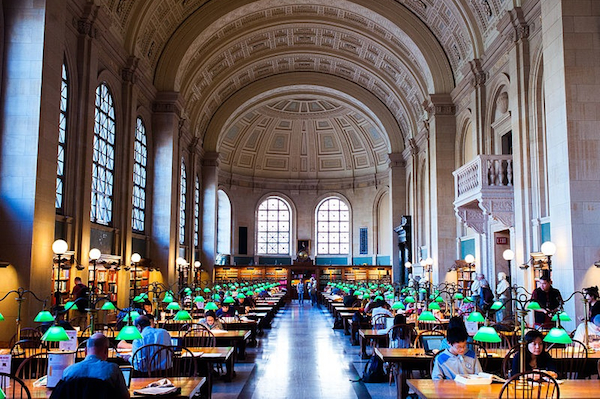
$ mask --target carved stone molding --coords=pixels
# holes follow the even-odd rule
[[[139,62],[139,58],[134,56],[130,56],[127,61],[127,66],[121,70],[121,76],[124,82],[135,84],[137,80],[136,72],[138,67]]]
[[[514,9],[507,11],[505,15],[500,20],[497,25],[497,28],[505,38],[507,40],[514,43],[520,41],[528,39],[530,34],[530,27],[524,17],[522,7],[515,7]]]
[[[469,64],[472,75],[470,82],[472,86],[476,88],[479,87],[484,86],[487,80],[487,72],[483,70],[480,59],[475,59],[471,61],[470,60]]]
[[[469,204],[455,208],[456,214],[464,224],[468,227],[473,229],[479,234],[487,234],[488,218],[488,214],[477,205],[477,203],[469,203]]]
[[[510,228],[514,226],[514,213],[513,198],[484,198],[479,203],[479,207],[489,214],[491,218],[501,223]]]

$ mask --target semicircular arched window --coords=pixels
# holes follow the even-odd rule
[[[291,217],[291,212],[289,204],[280,197],[272,196],[267,198],[258,206],[257,213],[257,253],[261,255],[290,255]]]

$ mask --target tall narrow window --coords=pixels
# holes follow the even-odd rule
[[[231,254],[231,235],[232,227],[231,223],[232,219],[231,204],[230,200],[226,193],[222,190],[218,190],[217,195],[217,253],[222,254]]]
[[[113,203],[114,172],[115,162],[114,152],[115,140],[115,110],[112,95],[108,87],[105,83],[101,83],[96,89],[95,110],[95,120],[93,146],[93,152],[91,206],[91,221],[97,223],[105,225],[110,225],[112,221]]]
[[[317,253],[321,255],[331,254],[336,255],[349,254],[350,250],[350,212],[347,204],[338,198],[332,197],[323,201],[317,208],[316,216],[317,222]]]
[[[187,180],[186,169],[185,164],[183,158],[181,162],[180,181],[180,205],[179,220],[180,224],[179,229],[179,243],[184,245],[185,241],[185,234],[186,212],[186,202]]]
[[[199,231],[200,209],[200,185],[199,178],[196,174],[195,178],[194,195],[194,247],[198,247],[199,243]]]
[[[290,250],[291,214],[289,204],[279,197],[268,197],[259,205],[257,213],[257,253],[263,255],[290,255]]]
[[[68,115],[68,88],[69,84],[67,71],[65,62],[62,67],[61,96],[60,105],[60,111],[58,135],[57,173],[55,207],[58,213],[63,213],[64,209],[63,205],[64,196],[65,162]]]
[[[147,173],[147,139],[145,126],[141,118],[138,117],[136,123],[134,150],[133,179],[132,208],[132,229],[137,232],[144,232],[145,230],[146,191]]]

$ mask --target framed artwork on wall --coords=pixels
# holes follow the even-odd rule
[[[311,252],[310,247],[310,240],[305,240],[297,240],[297,252],[299,252],[303,250],[306,251],[309,256],[310,256]]]

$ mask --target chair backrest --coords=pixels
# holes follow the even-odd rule
[[[21,328],[20,333],[20,340],[40,340],[41,342],[41,338],[43,334],[41,331],[36,328],[24,327],[26,328]],[[11,338],[9,343],[9,347],[13,346],[17,340],[16,338],[18,334],[14,334]]]
[[[386,321],[389,317],[381,313],[381,315],[376,315],[372,320],[373,329],[382,329],[387,327]]]
[[[149,369],[150,369],[149,376],[157,378],[180,377],[194,377],[197,373],[197,363],[196,358],[192,352],[186,347],[164,347],[155,353],[150,362]],[[161,364],[167,356],[172,356],[172,367],[168,368],[162,368]]]
[[[101,323],[96,323],[95,322],[94,327],[92,332],[91,325],[88,325],[85,330],[81,333],[81,337],[90,337],[93,333],[97,332],[101,332],[108,336],[115,336],[115,332],[113,327],[107,324]]]
[[[18,341],[11,347],[10,354],[15,358],[26,358],[37,353],[47,353],[47,348],[41,340],[37,339],[24,339],[19,341]]]
[[[554,398],[558,399],[560,396],[560,392],[558,384],[556,380],[548,374],[540,371],[526,371],[528,372],[518,373],[505,382],[499,394],[499,399],[531,399]]]
[[[213,333],[209,330],[205,328],[195,328],[188,331],[184,336],[183,341],[183,345],[187,347],[216,347],[216,339]]]
[[[445,337],[444,333],[440,331],[430,330],[423,330],[425,331],[420,331],[414,341],[414,345],[412,345],[416,348],[423,348],[423,342],[422,337],[426,335],[433,335]]]
[[[414,341],[418,334],[417,333],[413,325],[409,324],[396,324],[391,327],[388,332],[388,343],[390,348],[408,348],[414,345]],[[403,340],[399,337],[400,331],[405,331],[405,339]],[[395,330],[397,338],[395,340],[393,339],[394,332]]]
[[[552,356],[556,364],[558,377],[560,379],[574,379],[583,378],[584,369],[587,362],[588,352],[586,346],[581,341],[573,340],[571,344],[553,344],[547,349],[548,353]]]
[[[0,373],[0,387],[5,394],[5,398],[9,399],[26,398],[31,399],[31,394],[29,390],[23,381],[19,378],[13,375],[5,373]]]
[[[505,356],[502,362],[501,369],[501,377],[507,379],[511,375],[512,371],[512,363],[514,355],[519,352],[520,348],[520,347],[519,343],[511,348]]]
[[[475,352],[475,353],[479,360],[481,367],[485,370],[487,366],[488,353],[487,352],[486,348],[481,343],[475,342],[468,342],[467,347]]]
[[[68,380],[60,380],[56,387],[53,390],[50,399],[114,399],[118,397],[118,393],[115,388],[105,381],[95,378],[83,377],[81,378],[75,378]]]
[[[23,360],[17,369],[15,375],[17,377],[25,380],[30,379],[37,379],[47,374],[48,364],[48,353],[42,352],[30,356]]]
[[[172,359],[175,349],[174,347],[157,344],[148,344],[137,349],[132,356],[132,364],[137,376],[146,375],[153,378],[154,374],[172,368]],[[159,355],[155,357],[155,354],[161,354]]]

